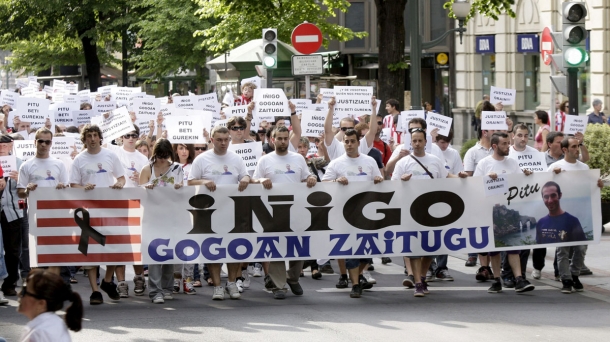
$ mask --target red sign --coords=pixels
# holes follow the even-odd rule
[[[542,61],[547,65],[551,65],[552,59],[551,54],[553,54],[554,50],[552,35],[551,31],[549,27],[545,27],[541,35],[541,40],[540,49]]]
[[[303,54],[311,54],[317,51],[321,47],[323,39],[321,30],[315,25],[310,23],[304,23],[299,25],[292,31],[291,41],[294,48],[299,52]]]

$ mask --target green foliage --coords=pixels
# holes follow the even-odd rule
[[[345,0],[260,0],[256,1],[244,0],[231,1],[227,0],[195,0],[200,7],[197,13],[202,19],[212,19],[217,20],[217,24],[209,28],[196,30],[195,35],[204,37],[203,46],[210,51],[218,54],[232,49],[254,39],[261,39],[262,29],[272,27],[278,29],[278,39],[289,44],[292,31],[297,25],[306,21],[317,25],[323,33],[323,43],[326,48],[330,40],[347,41],[354,38],[362,38],[366,36],[367,32],[354,32],[342,26],[327,22],[328,18],[336,17],[336,11],[346,12],[349,6],[349,2]]]
[[[478,13],[491,18],[498,21],[499,15],[505,13],[510,17],[514,19],[516,15],[511,7],[515,4],[515,0],[471,0],[471,5],[472,4],[469,15],[466,18],[466,23]],[[451,0],[444,3],[444,8],[450,10],[449,17],[456,18],[452,8],[453,4],[456,0]]]
[[[198,70],[198,84],[204,81],[201,71],[206,62],[207,52],[202,45],[203,38],[193,36],[193,31],[211,28],[210,20],[201,20],[195,13],[199,8],[193,1],[173,0],[142,0],[135,6],[143,12],[138,21],[131,25],[130,30],[136,32],[141,41],[142,47],[135,50],[130,59],[136,67],[138,74],[155,78],[160,78],[171,73],[178,73],[188,70]]]
[[[478,140],[477,141],[476,137],[465,142],[462,146],[460,152],[461,159],[463,160],[466,153],[471,147],[475,146]]]
[[[588,150],[590,158],[587,163],[591,169],[599,169],[602,178],[606,178],[610,173],[610,125],[589,124],[586,129],[584,136],[584,143]],[[604,187],[601,191],[601,198],[603,202],[610,202],[610,187]]]

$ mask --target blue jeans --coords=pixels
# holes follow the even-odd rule
[[[361,259],[346,259],[346,268],[349,269],[353,269],[359,267],[360,264],[369,264],[371,260],[370,258],[365,258]]]

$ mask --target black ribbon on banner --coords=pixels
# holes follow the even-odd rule
[[[90,222],[90,216],[88,210],[81,208],[77,208],[74,213],[74,219],[76,223],[82,230],[80,238],[78,250],[87,257],[88,251],[89,239],[90,237],[104,247],[106,242],[106,237],[91,227]],[[82,218],[78,216],[78,212],[82,213]]]

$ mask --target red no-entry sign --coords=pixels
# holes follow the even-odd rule
[[[310,23],[299,24],[292,32],[291,41],[294,48],[299,52],[303,54],[310,54],[315,52],[321,47],[322,43],[322,33],[320,29],[315,25]]]
[[[545,27],[541,35],[541,42],[540,47],[541,51],[541,57],[545,65],[550,65],[552,61],[551,54],[553,54],[554,47],[553,46],[552,34],[549,27]]]

